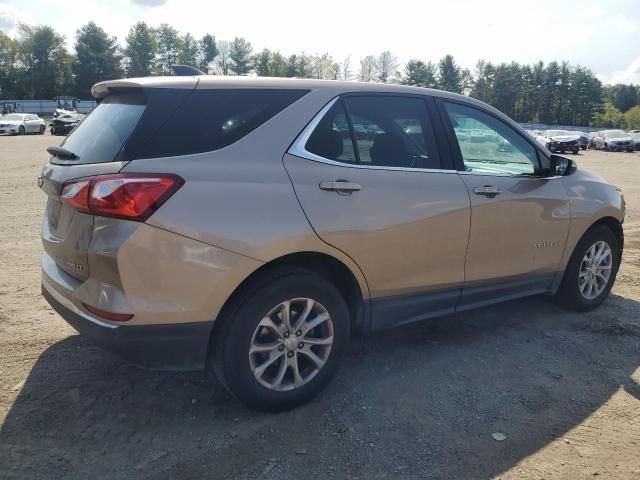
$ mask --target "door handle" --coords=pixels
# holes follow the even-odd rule
[[[319,183],[319,188],[324,191],[334,191],[340,193],[349,194],[356,191],[359,191],[363,188],[359,184],[346,181],[342,180],[336,181],[328,181]]]
[[[482,195],[490,197],[498,195],[502,192],[499,188],[492,186],[486,185],[481,187],[476,187],[473,189],[473,193],[478,195]]]

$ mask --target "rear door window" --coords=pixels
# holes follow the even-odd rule
[[[76,128],[71,135],[66,138],[62,145],[66,149],[77,155],[80,158],[72,163],[76,164],[113,162],[138,123],[146,107],[146,98],[140,94],[117,94],[108,97],[99,104]]]
[[[349,95],[337,101],[318,124],[304,147],[308,152],[331,160],[368,166],[404,168],[441,169],[442,165],[436,145],[435,137],[424,98],[415,97],[386,95]]]
[[[309,90],[293,89],[211,89],[209,90],[195,90],[157,131],[139,152],[137,158],[151,158],[194,154],[217,150],[232,144],[245,136],[307,93]]]

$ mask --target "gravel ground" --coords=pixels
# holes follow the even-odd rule
[[[60,141],[46,136],[0,138],[0,444],[0,477],[39,479],[75,478],[148,479],[180,478],[269,479],[354,478],[487,479],[595,478],[639,479],[640,471],[640,154],[584,152],[577,157],[580,167],[595,170],[625,190],[628,207],[624,262],[611,298],[597,311],[582,315],[565,312],[546,298],[532,298],[420,323],[353,340],[337,378],[316,400],[294,411],[272,416],[249,411],[227,396],[208,373],[170,373],[145,371],[126,364],[79,336],[45,304],[39,293],[40,222],[45,200],[35,181],[46,155],[45,146]]]

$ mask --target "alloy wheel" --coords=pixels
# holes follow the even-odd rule
[[[611,248],[607,242],[603,241],[598,241],[588,249],[581,262],[578,273],[578,284],[581,295],[588,300],[592,300],[598,297],[606,288],[612,273],[613,257]]]
[[[274,307],[262,318],[254,332],[249,347],[249,359],[251,371],[258,382],[268,389],[278,391],[292,390],[303,386],[318,374],[328,360],[332,348],[334,331],[332,319],[324,306],[311,298],[295,298],[283,302]]]

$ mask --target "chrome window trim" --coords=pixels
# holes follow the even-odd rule
[[[341,167],[371,170],[414,172],[439,173],[455,174],[459,171],[451,169],[431,169],[407,167],[376,166],[372,165],[355,164],[337,161],[325,158],[310,152],[304,148],[310,136],[322,119],[340,98],[336,96],[319,111],[298,136],[287,151],[291,155],[316,162]]]

